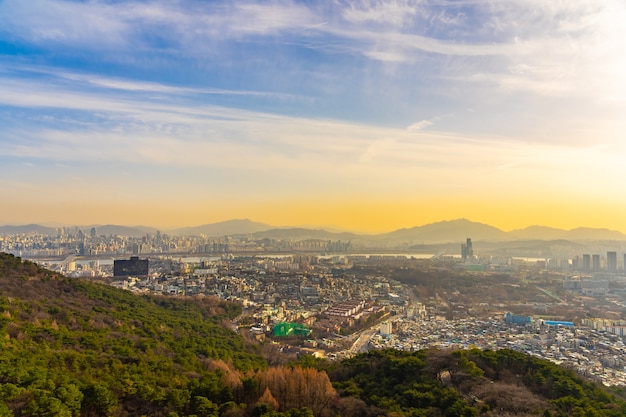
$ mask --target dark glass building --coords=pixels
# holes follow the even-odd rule
[[[148,259],[143,260],[136,256],[132,256],[129,260],[114,260],[114,277],[123,276],[137,276],[148,275],[149,265]]]

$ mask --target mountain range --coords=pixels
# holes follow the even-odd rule
[[[230,235],[250,235],[254,238],[287,239],[318,239],[364,241],[399,243],[410,245],[459,242],[471,237],[474,241],[497,242],[528,240],[608,241],[617,241],[626,240],[626,235],[618,231],[601,228],[593,228],[581,227],[569,230],[540,226],[533,226],[508,232],[489,225],[464,219],[437,222],[410,228],[405,228],[387,233],[370,235],[345,232],[333,232],[322,229],[295,227],[278,227],[246,219],[236,219],[221,222],[161,231],[171,235],[216,237]],[[115,235],[137,237],[156,233],[157,228],[142,226],[92,225],[65,228],[71,232],[80,229],[87,235],[94,226],[98,235]],[[59,229],[35,224],[19,226],[0,226],[0,235],[39,233],[39,234],[56,235]]]
[[[11,225],[0,226],[0,235],[31,234],[40,234],[52,236],[57,235],[63,228],[67,234],[77,233],[78,230],[82,231],[85,235],[89,236],[92,228],[96,228],[97,235],[102,235],[106,236],[113,235],[133,237],[140,237],[149,234],[155,234],[157,230],[156,228],[141,226],[103,225],[72,226],[58,227],[51,227],[34,224],[22,225],[17,226]]]

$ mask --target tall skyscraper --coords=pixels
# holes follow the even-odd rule
[[[600,271],[600,255],[598,254],[593,254],[592,257],[592,270],[595,271]]]
[[[607,271],[610,272],[617,272],[617,253],[613,251],[608,251],[607,254]]]
[[[96,238],[96,236],[97,232],[95,227],[92,227],[90,231],[90,235],[92,239]]]
[[[465,261],[469,258],[473,258],[473,249],[472,245],[471,238],[467,238],[466,243],[461,245],[461,252],[462,260]]]
[[[589,272],[591,269],[591,255],[589,254],[583,254],[583,270],[587,272]]]

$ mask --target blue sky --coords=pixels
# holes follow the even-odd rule
[[[626,53],[626,5],[620,1],[467,0],[377,1],[124,1],[0,0],[0,193],[15,197],[0,209],[0,224],[33,222],[149,224],[165,228],[244,217],[276,224],[328,224],[360,230],[386,230],[450,218],[467,217],[508,228],[540,223],[564,227],[584,225],[626,229],[626,220],[620,220],[626,201],[619,191],[626,164]],[[349,215],[357,208],[363,216]]]

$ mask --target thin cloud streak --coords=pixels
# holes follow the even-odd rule
[[[6,74],[6,78],[12,82],[21,82],[24,89],[28,90],[32,81],[26,83],[24,74],[46,75],[52,78],[46,84],[64,81],[72,82],[71,89],[77,89],[81,86],[85,88],[91,86],[115,90],[121,90],[129,92],[149,92],[191,96],[196,95],[222,95],[243,96],[264,97],[289,101],[297,101],[310,102],[312,98],[303,96],[267,91],[235,90],[229,90],[217,88],[195,87],[186,87],[167,85],[162,83],[106,77],[99,75],[71,72],[54,68],[36,67],[31,65],[7,64],[0,63],[0,72]]]
[[[436,132],[425,133],[416,128],[429,126],[425,120],[408,129],[380,128],[336,121],[295,118],[209,106],[192,107],[158,104],[136,100],[115,100],[85,93],[44,90],[45,94],[34,95],[12,93],[2,85],[2,100],[4,104],[66,108],[108,115],[111,125],[103,129],[97,119],[91,126],[87,121],[73,131],[45,128],[32,129],[21,141],[5,144],[0,153],[7,157],[64,161],[103,161],[184,168],[197,167],[210,172],[217,169],[233,169],[233,161],[237,161],[236,170],[246,177],[254,176],[257,171],[276,178],[286,174],[321,187],[338,177],[358,188],[365,182],[409,184],[424,178],[433,178],[431,190],[458,183],[455,179],[463,177],[470,183],[490,184],[490,171],[509,172],[505,176],[509,183],[530,182],[542,183],[546,177],[562,185],[575,179],[584,181],[585,172],[602,168],[612,172],[625,160],[613,157],[608,167],[603,159],[612,149],[597,149],[532,145],[500,138],[480,139]],[[309,180],[316,174],[319,180]],[[16,86],[23,93],[24,86]],[[467,156],[481,155],[480,159]]]

